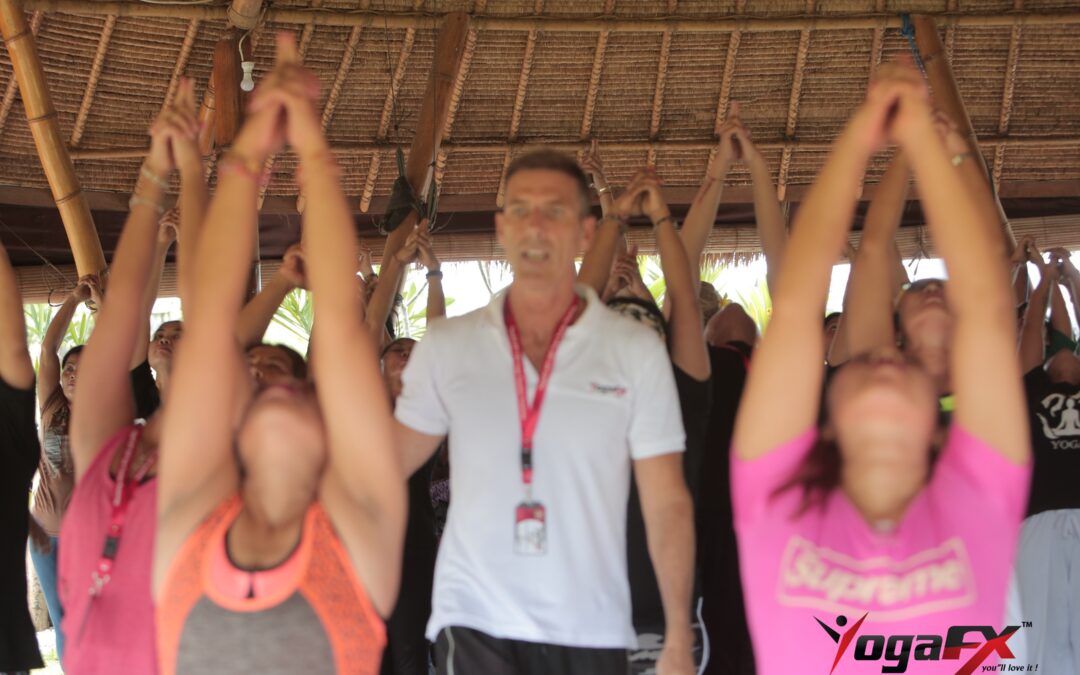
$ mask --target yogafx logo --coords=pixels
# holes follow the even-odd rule
[[[1001,659],[1013,659],[1014,655],[1007,645],[1008,639],[1019,630],[1020,626],[1007,626],[999,633],[990,626],[952,626],[945,637],[938,635],[857,635],[867,618],[868,612],[842,633],[816,618],[817,622],[837,645],[837,652],[829,673],[833,673],[854,642],[852,656],[855,661],[885,661],[881,673],[905,673],[912,657],[917,661],[961,660],[964,650],[974,650],[966,662],[958,668],[955,675],[970,675],[992,654],[996,653]],[[843,630],[848,623],[848,617],[841,615],[836,618],[836,625]],[[968,635],[977,634],[982,641],[968,642]]]

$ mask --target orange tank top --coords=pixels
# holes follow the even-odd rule
[[[299,545],[285,562],[271,570],[252,573],[235,568],[228,559],[225,535],[241,509],[240,499],[234,496],[216,509],[185,542],[169,569],[157,609],[157,640],[161,674],[190,673],[203,674],[253,672],[269,674],[302,672],[312,674],[357,673],[362,675],[377,674],[386,639],[384,624],[371,604],[347,554],[323,508],[316,502],[307,510]]]

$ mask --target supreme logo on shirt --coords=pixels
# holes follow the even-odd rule
[[[976,599],[974,578],[965,546],[960,538],[951,538],[935,548],[925,550],[900,561],[882,557],[862,560],[818,546],[798,536],[792,536],[782,557],[777,591],[780,604],[836,613],[873,612],[876,621],[896,621],[971,605]]]

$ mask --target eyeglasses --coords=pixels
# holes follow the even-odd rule
[[[934,278],[929,278],[907,283],[901,287],[901,293],[912,292],[921,292],[931,285],[936,285],[942,287],[945,285],[945,280]]]

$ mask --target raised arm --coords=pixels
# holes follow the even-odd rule
[[[294,244],[286,250],[281,265],[270,280],[257,295],[244,306],[238,319],[237,330],[237,338],[241,348],[245,349],[262,342],[265,333],[275,314],[287,295],[296,288],[306,288],[306,284],[303,251],[299,244]]]
[[[1054,248],[1049,251],[1052,258],[1060,269],[1061,278],[1069,292],[1075,315],[1080,321],[1080,296],[1077,292],[1080,288],[1080,273],[1071,262],[1071,255],[1069,251],[1063,248]]]
[[[132,370],[147,360],[150,338],[150,323],[153,307],[159,294],[161,278],[169,250],[177,236],[175,221],[178,215],[174,212],[167,212],[159,222],[159,226],[155,251],[152,258],[152,264],[142,302],[143,313],[145,320],[140,325],[130,365]]]
[[[131,202],[131,209],[113,257],[107,297],[98,313],[94,331],[81,358],[79,380],[72,406],[70,433],[76,480],[80,479],[106,440],[136,417],[129,374],[132,356],[147,318],[144,304],[151,275],[165,188],[176,165],[176,139],[194,139],[198,132],[198,122],[193,113],[172,105],[162,113],[151,128],[151,148],[143,165]]]
[[[91,297],[90,286],[87,279],[82,279],[65,299],[51,320],[43,339],[40,351],[37,384],[37,394],[39,411],[43,412],[46,403],[60,386],[60,361],[58,352],[78,305]]]
[[[661,182],[653,172],[646,170],[637,175],[614,206],[617,215],[628,216],[637,214],[625,211],[631,208],[640,208],[653,223],[666,285],[665,304],[669,311],[669,326],[672,362],[687,374],[698,381],[709,378],[710,364],[705,344],[701,313],[695,283],[686,254],[661,191]]]
[[[779,271],[782,266],[788,238],[785,221],[777,197],[777,193],[768,164],[749,138],[749,133],[736,117],[732,125],[732,135],[735,140],[736,160],[747,163],[751,174],[755,219],[767,266],[767,282],[770,289],[775,288]]]
[[[679,234],[687,255],[693,282],[696,288],[700,280],[701,257],[709,235],[713,228],[722,198],[724,182],[736,158],[736,151],[734,137],[734,125],[730,120],[721,128],[720,141],[715,154],[707,169],[707,174],[688,211]],[[737,118],[738,106],[732,103],[732,116]]]
[[[24,313],[16,276],[4,247],[0,244],[0,380],[17,389],[27,390],[34,384],[34,371],[27,347]]]
[[[853,216],[864,169],[871,154],[883,143],[889,110],[909,83],[902,80],[886,79],[873,82],[866,99],[833,145],[833,149],[796,216],[789,247],[798,254],[787,258],[773,294],[773,315],[750,369],[734,432],[733,447],[742,461],[760,457],[816,424],[823,378],[822,357],[824,345],[821,323],[833,265],[843,249]],[[775,415],[776,409],[784,409],[784,415]]]
[[[319,358],[314,364],[317,391],[327,431],[329,463],[319,497],[335,525],[374,606],[385,616],[392,610],[397,592],[406,512],[405,483],[393,441],[393,425],[389,401],[385,395],[376,352],[358,314],[354,280],[358,250],[351,213],[339,181],[339,171],[322,130],[316,97],[295,94],[296,87],[281,86],[265,93],[281,101],[286,111],[288,140],[299,156],[304,193],[308,196],[304,219],[306,253],[312,262],[307,271],[319,327],[313,336],[318,354],[333,354],[333,359]],[[296,63],[296,48],[291,38],[279,38],[279,62]],[[294,65],[281,76],[286,83],[315,77]]]
[[[206,181],[206,175],[202,159],[199,153],[198,137],[190,143],[186,138],[178,139],[174,144],[177,166],[180,178],[180,192],[178,202],[180,221],[176,260],[178,294],[185,309],[189,309],[191,295],[193,291],[195,270],[194,265],[195,252],[203,230],[209,196]],[[175,105],[184,111],[185,115],[192,114],[197,115],[194,91],[194,81],[184,77],[177,92]]]
[[[154,576],[154,589],[159,588],[164,567],[191,529],[238,486],[236,464],[232,454],[236,409],[251,392],[240,358],[236,332],[248,282],[248,261],[255,241],[258,190],[266,158],[282,147],[281,108],[275,107],[251,111],[229,151],[218,162],[218,185],[207,209],[205,226],[196,246],[192,269],[189,307],[185,307],[184,337],[175,353],[169,403],[162,433],[158,490],[158,531]]]
[[[377,348],[382,344],[386,324],[394,305],[395,298],[399,292],[406,267],[418,258],[418,242],[421,230],[418,222],[404,244],[393,256],[384,259],[379,272],[377,285],[367,304],[366,311],[366,324],[368,332]]]
[[[427,269],[428,292],[426,314],[426,321],[446,316],[446,301],[442,282],[443,276],[440,263],[433,249],[429,233],[426,227],[422,225],[423,234],[419,237],[418,246],[418,255],[420,263]]]
[[[1043,364],[1046,351],[1045,318],[1050,295],[1054,294],[1060,275],[1057,265],[1048,264],[1042,260],[1042,256],[1028,238],[1018,244],[1018,250],[1022,250],[1040,269],[1040,282],[1031,295],[1024,313],[1019,342],[1019,356],[1021,372],[1025,374]]]
[[[896,255],[895,238],[907,198],[910,169],[904,153],[897,153],[889,165],[871,201],[866,218],[858,254],[853,264],[844,299],[844,314],[828,359],[831,365],[841,365],[851,357],[881,346],[895,344],[893,313]]]
[[[1004,246],[993,215],[991,197],[985,182],[975,185],[955,166],[943,140],[934,129],[934,122],[925,88],[908,92],[901,100],[891,132],[910,159],[931,233],[949,271],[947,295],[954,322],[950,363],[956,406],[953,421],[982,439],[990,442],[1002,455],[1016,463],[1026,462],[1030,455],[1027,415],[1016,345],[1016,317]],[[954,128],[948,134],[959,137]]]
[[[612,191],[605,174],[603,164],[599,150],[598,142],[594,139],[590,144],[589,150],[584,153],[581,162],[582,167],[590,177],[592,181],[592,186],[597,192],[601,208],[601,213],[605,216],[610,213],[614,202]]]

